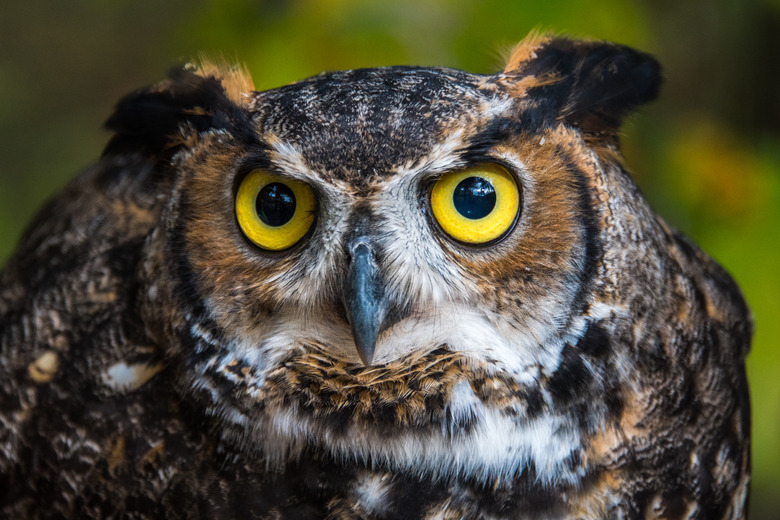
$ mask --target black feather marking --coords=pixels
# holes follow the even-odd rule
[[[114,135],[105,148],[103,156],[127,154],[138,154],[149,157],[169,157],[174,153],[182,139],[182,130],[188,128],[198,133],[213,129],[225,129],[233,133],[247,132],[251,127],[248,113],[230,100],[219,78],[212,76],[200,76],[187,66],[172,69],[168,79],[156,85],[138,90],[126,96],[118,103],[114,112],[105,124],[106,128],[113,131]]]
[[[614,133],[619,127],[624,117],[641,105],[651,101],[657,97],[662,80],[660,64],[650,55],[624,46],[603,42],[580,42],[563,38],[556,38],[546,43],[536,51],[536,57],[520,70],[520,77],[535,76],[541,78],[557,78],[555,82],[544,82],[541,86],[529,88],[528,95],[534,99],[534,110],[530,112],[539,120],[535,123],[563,120],[589,133]]]
[[[563,348],[561,362],[558,368],[548,381],[547,389],[551,394],[558,404],[566,405],[574,401],[579,397],[586,394],[586,391],[593,380],[593,377],[582,359],[582,353],[577,349],[571,346],[567,345]]]

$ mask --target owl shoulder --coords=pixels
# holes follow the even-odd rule
[[[687,298],[687,305],[702,324],[700,328],[709,329],[710,338],[707,342],[711,348],[717,349],[717,354],[729,358],[723,362],[742,363],[749,351],[753,328],[753,317],[742,292],[733,277],[720,265],[688,238],[679,233],[673,233],[671,252],[673,258],[682,271],[686,273],[689,283],[684,294]],[[721,338],[719,342],[717,336]]]

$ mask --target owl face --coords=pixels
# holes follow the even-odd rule
[[[585,281],[579,277],[587,257],[585,219],[573,186],[584,181],[573,170],[567,179],[560,174],[571,170],[551,131],[532,142],[495,128],[518,110],[492,77],[481,78],[444,70],[391,68],[326,75],[253,97],[250,107],[256,142],[245,143],[223,134],[215,134],[178,159],[180,200],[173,202],[171,218],[192,223],[180,237],[206,307],[223,330],[242,331],[236,336],[249,351],[285,335],[285,347],[274,347],[271,354],[282,358],[313,344],[338,359],[357,364],[378,365],[427,354],[441,346],[479,360],[492,358],[513,374],[524,374],[541,364],[551,364],[561,341],[583,325],[571,323],[570,310]],[[508,306],[516,310],[508,319],[501,309]],[[226,232],[214,239],[215,225]],[[550,316],[567,316],[557,324]],[[557,137],[572,141],[574,134]]]
[[[596,303],[591,296],[602,275],[598,261],[608,244],[604,224],[611,216],[604,193],[619,201],[633,186],[620,171],[614,137],[621,118],[630,108],[653,97],[658,87],[657,64],[645,55],[614,45],[531,38],[517,48],[504,72],[484,77],[449,69],[398,67],[329,73],[271,91],[254,93],[245,76],[233,69],[183,69],[162,85],[129,97],[108,125],[118,132],[106,153],[139,148],[139,141],[170,175],[157,181],[169,189],[158,227],[146,242],[143,308],[150,327],[180,366],[179,387],[214,416],[214,428],[229,442],[256,447],[267,459],[283,461],[315,444],[338,458],[351,457],[439,477],[462,475],[483,482],[531,471],[540,482],[576,480],[584,448],[582,440],[607,407],[599,400],[588,403],[586,413],[572,414],[576,399],[553,388],[569,349],[588,338],[588,324],[620,307]],[[141,103],[150,99],[174,105],[180,117],[169,127],[162,118],[157,140],[130,132]],[[598,388],[597,369],[585,366],[578,389]],[[181,304],[172,309],[161,304],[172,298]]]

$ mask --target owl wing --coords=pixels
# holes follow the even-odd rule
[[[656,316],[651,320],[630,322],[620,333],[620,337],[630,338],[633,360],[629,373],[635,376],[620,392],[622,402],[615,413],[616,421],[596,435],[601,439],[592,443],[594,447],[607,439],[606,466],[612,468],[613,487],[619,490],[621,515],[642,515],[643,501],[650,495],[657,517],[672,517],[685,510],[696,510],[705,518],[742,518],[750,480],[750,405],[744,365],[752,333],[752,317],[739,288],[726,271],[686,238],[661,223],[668,259],[664,263],[663,297],[648,314]]]
[[[198,132],[222,116],[196,108],[219,97],[219,82],[179,71],[161,85],[132,94],[120,103],[108,126],[116,131],[101,162],[68,185],[64,192],[46,206],[28,230],[0,277],[0,517],[21,518],[44,516],[91,518],[126,516],[141,518],[205,517],[210,518],[260,517],[264,514],[300,518],[323,518],[324,503],[303,492],[298,480],[268,479],[250,460],[239,464],[210,437],[201,413],[194,413],[173,389],[178,360],[170,358],[140,317],[140,300],[144,298],[143,245],[158,224],[166,194],[172,189],[171,161],[187,131]],[[325,481],[325,476],[312,469],[311,481]]]
[[[127,464],[153,460],[165,439],[142,431],[142,419],[152,413],[173,420],[169,401],[142,388],[153,378],[159,378],[166,365],[161,350],[148,339],[137,313],[137,267],[144,241],[159,212],[152,196],[136,187],[150,167],[122,162],[101,164],[74,181],[60,197],[48,204],[31,227],[0,278],[0,436],[0,479],[0,507],[12,517],[27,517],[39,507],[68,516],[78,511],[92,486],[121,471]],[[156,393],[165,390],[160,384],[154,384]],[[141,452],[146,458],[132,457]]]

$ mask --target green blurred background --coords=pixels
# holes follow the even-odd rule
[[[752,513],[754,519],[780,518],[780,349],[774,349],[780,334],[780,41],[780,0],[663,0],[586,2],[573,0],[401,0],[378,2],[365,0],[293,1],[271,0],[113,0],[6,0],[0,13],[0,264],[5,262],[24,226],[44,200],[98,156],[108,137],[100,128],[120,95],[161,78],[170,65],[204,52],[246,62],[260,91],[328,70],[398,64],[441,65],[486,73],[498,70],[508,49],[534,28],[620,42],[651,52],[664,64],[666,81],[660,100],[629,122],[625,129],[624,145],[629,167],[652,203],[670,223],[688,233],[736,277],[754,311],[757,324],[754,345],[747,364],[753,399],[754,431]]]

